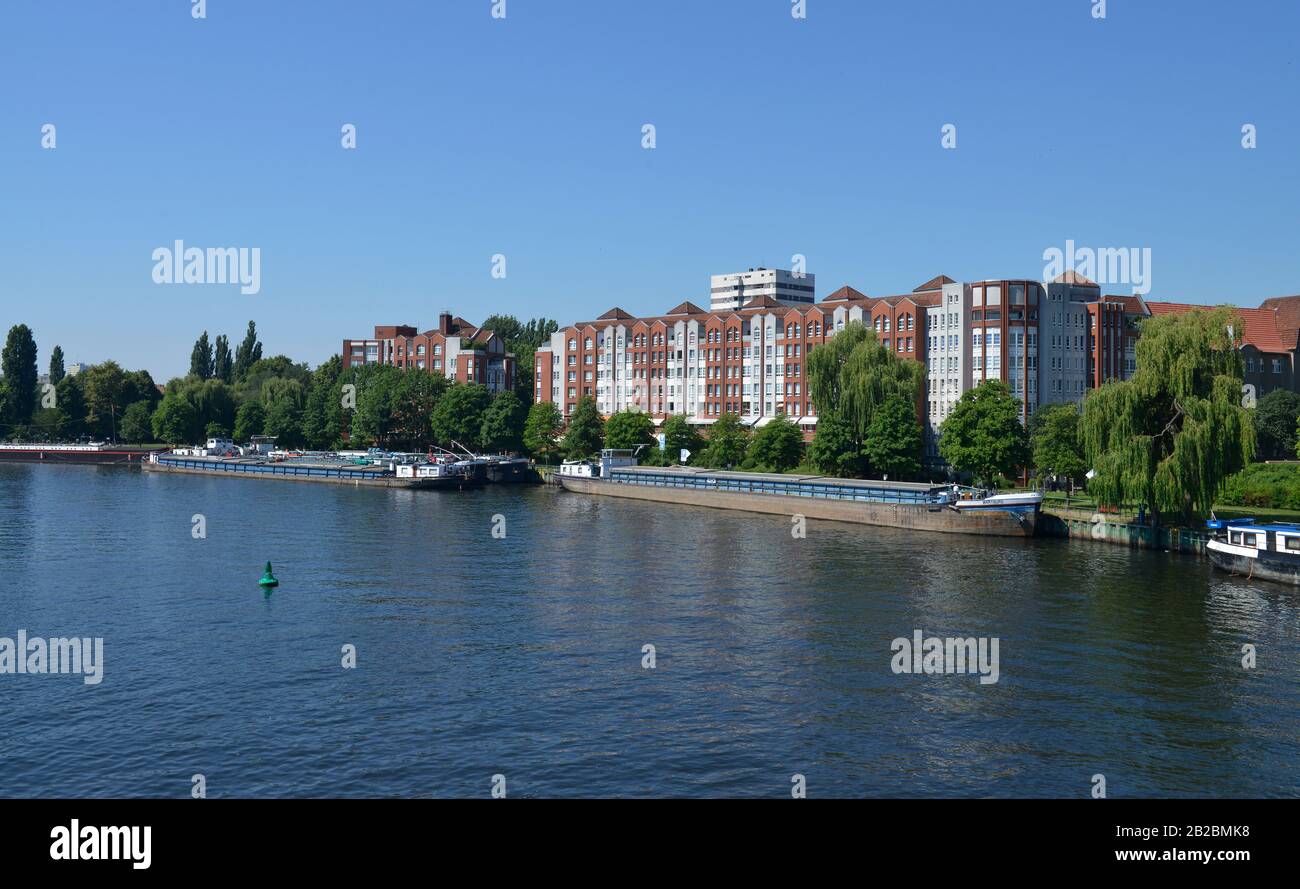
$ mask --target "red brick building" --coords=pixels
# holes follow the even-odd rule
[[[424,370],[461,382],[472,382],[484,385],[496,393],[513,388],[515,381],[515,356],[507,351],[503,339],[491,331],[479,328],[444,311],[439,317],[439,327],[420,333],[414,325],[375,326],[373,338],[364,339],[344,339],[342,357],[344,367],[372,364],[386,364],[398,367]]]
[[[662,315],[636,318],[616,306],[595,319],[561,329],[535,355],[534,401],[556,403],[567,418],[582,397],[593,396],[602,415],[630,409],[651,413],[657,426],[670,414],[684,414],[695,425],[708,426],[725,413],[738,414],[747,425],[760,426],[777,416],[788,416],[810,437],[818,419],[809,394],[804,364],[808,351],[851,322],[860,322],[876,331],[883,344],[905,359],[925,362],[925,306],[938,300],[937,279],[909,294],[871,298],[846,285],[816,304],[788,307],[767,296],[753,299],[737,310],[714,312],[685,301]]]

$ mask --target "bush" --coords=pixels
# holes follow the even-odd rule
[[[1228,478],[1219,502],[1224,505],[1276,509],[1300,510],[1300,464],[1252,464],[1242,471]]]

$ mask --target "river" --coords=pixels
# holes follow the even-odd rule
[[[792,537],[789,518],[576,495],[541,487],[425,492],[144,473],[129,467],[0,465],[0,637],[103,637],[102,682],[69,675],[0,674],[0,796],[188,796],[198,774],[209,796],[487,796],[499,774],[509,796],[790,796],[793,775],[803,775],[809,797],[1087,797],[1101,774],[1109,796],[1293,796],[1300,792],[1300,629],[1297,590],[1223,575],[1197,559],[1080,541],[975,538],[810,521],[804,539]],[[998,681],[982,684],[977,675],[900,675],[891,671],[892,639],[929,635],[998,639]],[[269,559],[282,586],[266,595],[256,583]],[[1257,666],[1241,665],[1245,643],[1256,645]],[[356,668],[343,668],[344,646],[355,646]]]

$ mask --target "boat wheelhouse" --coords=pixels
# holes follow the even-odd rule
[[[1256,524],[1251,518],[1212,523],[1223,528],[1221,535],[1207,543],[1207,554],[1216,567],[1234,574],[1244,574],[1249,579],[1260,578],[1300,586],[1300,524],[1282,523]]]

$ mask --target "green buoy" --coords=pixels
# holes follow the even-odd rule
[[[259,581],[260,585],[265,588],[277,587],[279,583],[272,572],[272,566],[269,560],[266,564],[264,574]]]

